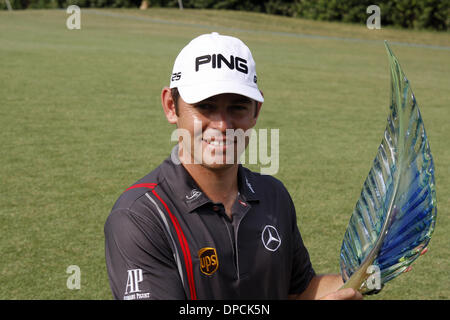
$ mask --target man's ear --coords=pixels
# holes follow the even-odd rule
[[[178,119],[178,117],[176,113],[175,103],[172,97],[171,90],[169,87],[165,87],[162,89],[161,96],[161,101],[164,112],[167,119],[170,124],[176,124]]]
[[[255,116],[255,118],[258,118],[261,108],[263,103],[261,102],[257,102]],[[261,95],[264,97],[263,92],[260,90]]]

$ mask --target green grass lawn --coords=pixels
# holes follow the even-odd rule
[[[0,161],[0,299],[111,299],[111,295],[105,268],[103,226],[113,204],[124,189],[157,166],[171,151],[170,133],[173,129],[165,120],[160,103],[160,89],[168,84],[173,62],[180,49],[198,34],[215,31],[239,37],[250,47],[257,64],[258,82],[264,93],[265,101],[257,128],[280,128],[280,168],[276,176],[285,183],[295,202],[301,231],[317,273],[339,272],[339,251],[346,227],[384,132],[390,95],[388,63],[382,39],[435,46],[439,48],[391,45],[411,83],[420,107],[435,161],[438,204],[438,219],[428,253],[413,264],[413,270],[388,283],[380,294],[368,299],[450,299],[449,249],[450,179],[450,50],[450,34],[390,29],[368,30],[365,26],[311,21],[240,12],[165,9],[135,10],[82,10],[81,30],[66,30],[67,13],[61,10],[0,12],[0,121],[2,150]],[[81,290],[68,290],[66,269],[70,264],[81,267]],[[357,38],[361,41],[341,40],[336,38]]]

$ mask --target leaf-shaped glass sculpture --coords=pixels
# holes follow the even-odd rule
[[[388,55],[391,75],[391,104],[385,132],[371,169],[364,183],[360,197],[356,204],[343,240],[340,256],[341,273],[346,287],[351,287],[363,293],[373,292],[374,284],[371,273],[377,270],[378,282],[380,286],[402,273],[418,257],[427,245],[434,229],[437,211],[433,161],[426,133],[416,100],[407,79],[389,45],[385,42]]]

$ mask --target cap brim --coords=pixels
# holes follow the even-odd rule
[[[213,84],[214,83],[209,83],[201,85],[189,86],[183,86],[177,87],[181,97],[186,103],[191,104],[197,103],[208,98],[219,94],[230,93],[239,94],[260,102],[264,102],[264,99],[259,89],[258,88],[234,82],[220,82]]]

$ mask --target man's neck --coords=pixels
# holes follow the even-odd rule
[[[182,163],[183,165],[201,189],[213,202],[222,203],[228,216],[231,217],[231,208],[238,194],[238,164],[229,167],[217,169],[213,169],[205,167],[199,164],[186,164]]]

